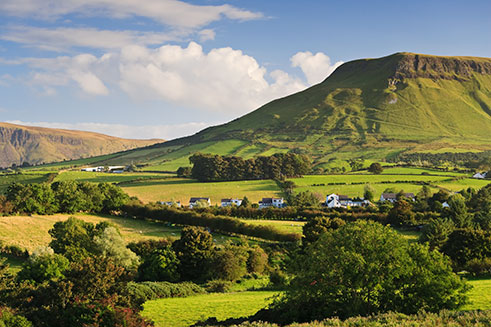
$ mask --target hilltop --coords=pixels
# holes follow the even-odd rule
[[[482,151],[491,149],[491,58],[447,57],[405,53],[397,53],[383,58],[355,60],[342,65],[322,82],[303,91],[271,102],[244,116],[222,125],[208,128],[192,136],[178,139],[153,146],[142,151],[131,151],[108,161],[121,164],[128,160],[150,164],[149,170],[174,170],[181,166],[189,165],[188,156],[197,151],[227,155],[235,155],[247,158],[259,155],[270,155],[276,152],[294,151],[311,155],[317,167],[328,168],[354,158],[381,160],[393,157],[401,153],[422,152],[455,152]]]
[[[8,167],[13,164],[20,165],[25,162],[32,164],[38,164],[102,155],[137,148],[161,142],[163,140],[133,140],[114,137],[96,133],[68,130],[34,127],[30,127],[0,122],[0,167]]]

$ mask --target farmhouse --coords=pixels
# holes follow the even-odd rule
[[[261,209],[265,208],[272,207],[282,208],[286,206],[286,205],[283,198],[263,198],[259,203],[259,208]]]
[[[189,207],[192,208],[196,206],[199,202],[206,202],[208,205],[209,206],[211,205],[211,201],[210,198],[206,197],[191,197],[189,201]]]
[[[367,206],[371,204],[370,201],[362,199],[353,199],[345,195],[340,195],[336,194],[332,193],[334,194],[327,195],[325,205],[330,208],[345,207],[343,208],[354,207]]]
[[[397,201],[398,193],[382,193],[380,200],[381,202],[386,201],[393,203]],[[402,196],[413,201],[415,200],[415,195],[412,193],[403,193]]]
[[[233,199],[229,198],[227,199],[221,199],[221,207],[226,207],[234,205],[236,206],[240,206],[242,202],[242,200],[240,199]]]

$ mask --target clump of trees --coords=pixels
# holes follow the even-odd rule
[[[449,259],[437,251],[432,251],[426,246],[416,243],[410,243],[390,227],[371,222],[359,221],[354,223],[350,223],[324,233],[314,242],[308,245],[305,250],[294,258],[291,268],[294,277],[286,291],[284,296],[277,299],[269,312],[264,313],[267,320],[280,323],[303,322],[322,319],[334,316],[344,318],[360,315],[364,316],[374,314],[393,311],[409,314],[423,310],[436,313],[442,309],[454,309],[466,302],[465,292],[468,288],[463,280],[453,272]]]
[[[78,212],[107,213],[117,210],[129,200],[129,196],[125,193],[117,186],[107,183],[100,183],[98,184],[86,182],[66,181],[62,181],[49,184],[45,183],[37,184],[24,184],[16,183],[10,184],[7,189],[5,197],[0,196],[0,213],[7,214],[16,213],[33,214],[73,213]]]
[[[292,153],[280,153],[267,157],[258,157],[245,160],[239,157],[214,155],[197,153],[188,158],[193,165],[191,172],[191,176],[200,181],[229,181],[246,180],[269,179],[282,179],[301,176],[310,172],[311,168],[310,162],[306,156]]]

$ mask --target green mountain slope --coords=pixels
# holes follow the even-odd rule
[[[8,167],[14,164],[19,165],[25,162],[32,164],[37,164],[95,156],[122,151],[154,144],[163,140],[131,140],[118,138],[96,133],[66,130],[35,127],[29,127],[5,123],[0,123],[0,167]]]
[[[221,126],[208,128],[192,136],[175,140],[143,150],[132,151],[112,159],[112,163],[123,163],[129,161],[150,163],[149,170],[174,170],[183,165],[188,165],[187,156],[197,151],[210,153],[238,155],[246,158],[258,155],[268,155],[278,152],[295,151],[312,155],[318,167],[326,167],[347,159],[360,158],[379,160],[404,152],[435,151],[479,151],[491,149],[491,58],[443,57],[405,53],[397,53],[383,58],[357,60],[343,64],[323,82],[298,93],[273,101],[246,115]]]

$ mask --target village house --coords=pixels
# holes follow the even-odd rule
[[[259,203],[259,208],[261,209],[265,208],[272,207],[282,208],[286,206],[286,205],[283,198],[263,198]]]
[[[104,170],[104,166],[100,166],[96,167],[86,167],[81,169],[81,171],[90,172],[103,172]]]
[[[331,194],[326,196],[326,201],[325,203],[328,208],[338,208],[342,207],[346,208],[351,207],[356,207],[367,206],[371,204],[370,201],[362,199],[353,199],[345,195],[340,195],[336,194]]]
[[[398,193],[382,193],[380,200],[381,202],[386,201],[388,201],[392,203],[396,202],[397,200]],[[402,196],[413,201],[415,201],[415,195],[412,193],[403,193]]]
[[[226,207],[234,205],[236,206],[240,206],[242,202],[242,200],[240,199],[233,199],[229,198],[227,199],[221,199],[221,207]]]
[[[200,202],[205,202],[209,205],[207,206],[211,206],[211,202],[210,198],[206,197],[191,197],[189,201],[189,208],[193,208],[194,207]]]

